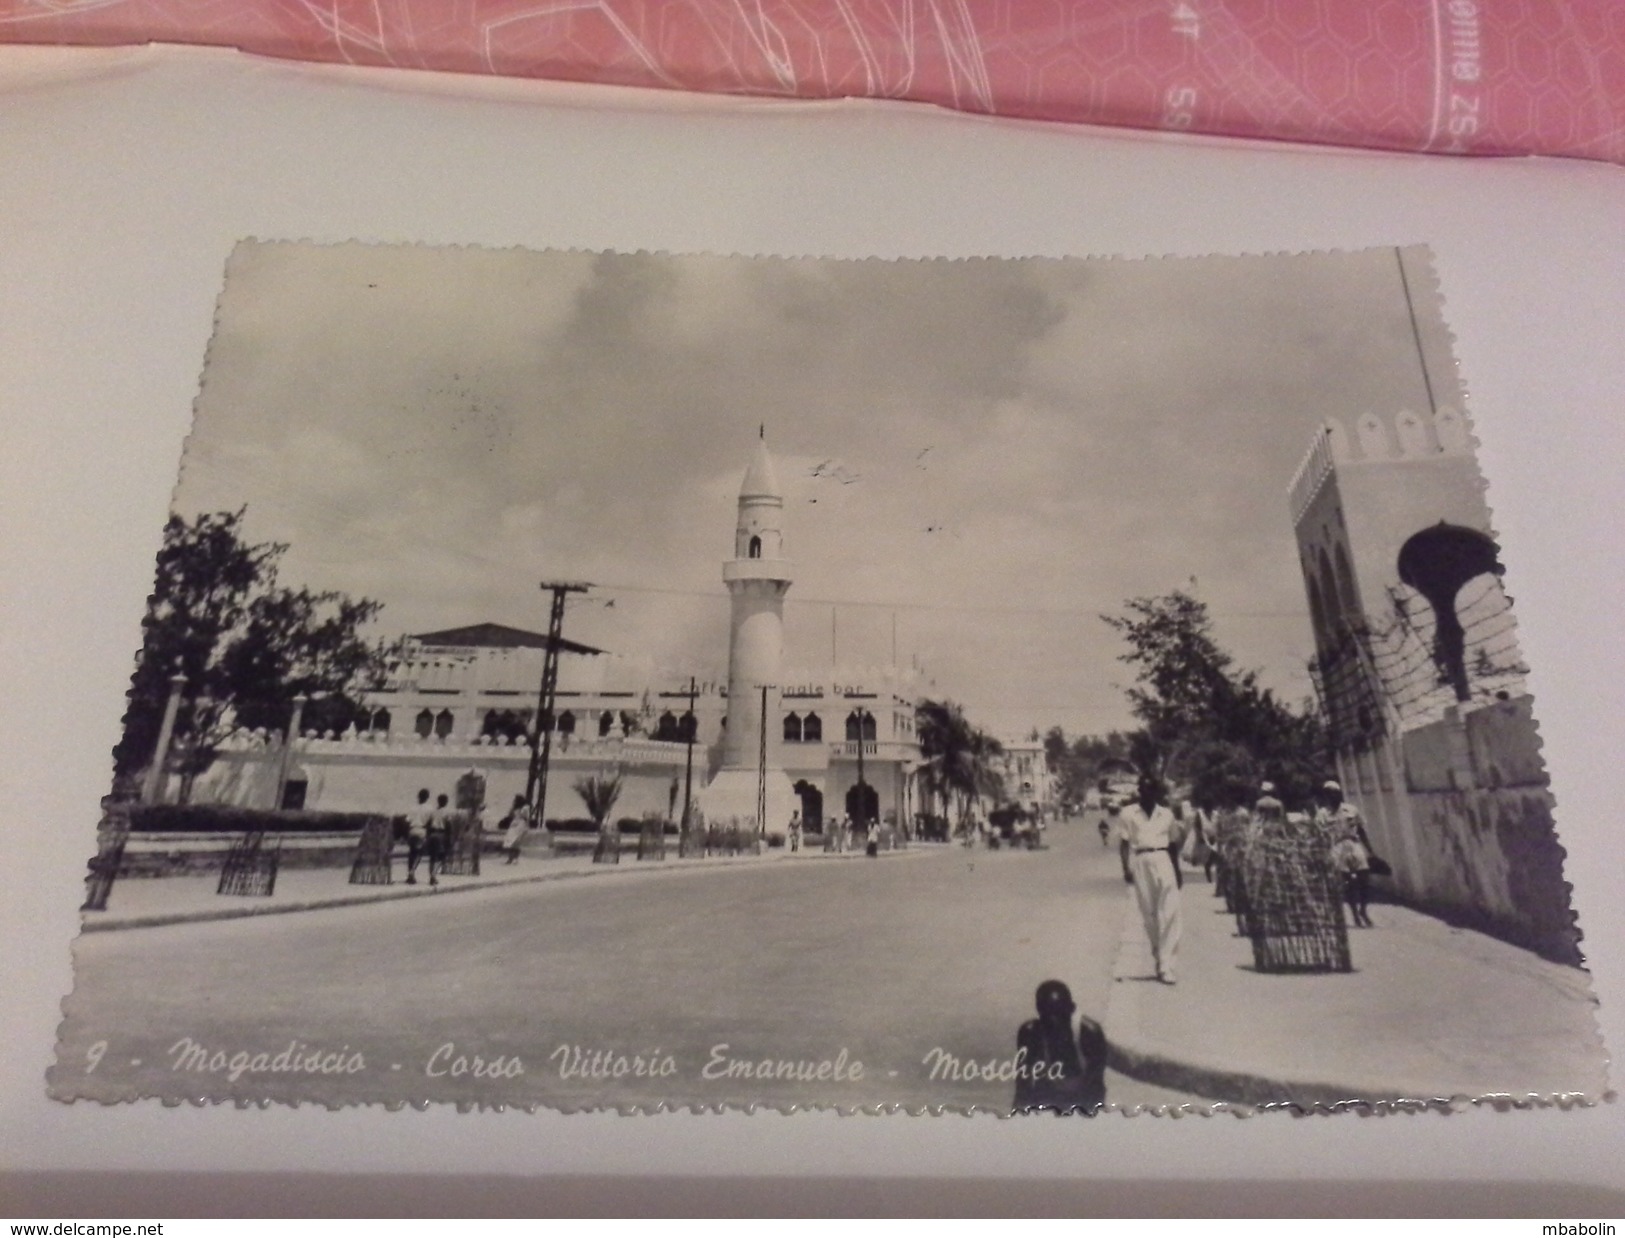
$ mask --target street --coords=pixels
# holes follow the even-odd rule
[[[667,871],[630,864],[615,874],[349,908],[92,934],[77,943],[77,981],[52,1082],[57,1091],[90,1097],[242,1097],[341,1103],[425,1100],[563,1107],[828,1104],[1009,1108],[1013,1085],[999,1074],[1043,979],[1069,983],[1080,1013],[1102,1020],[1126,899],[1115,854],[1102,847],[1092,819],[1052,825],[1043,852],[926,847],[876,859],[804,860]],[[1181,1103],[1193,1099],[1110,1074],[1108,1099],[1115,1105]]]

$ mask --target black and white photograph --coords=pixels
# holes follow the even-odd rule
[[[1565,818],[1547,776],[1515,620],[1519,564],[1503,561],[1432,257],[1425,247],[1197,258],[838,259],[242,240],[230,255],[153,581],[106,798],[85,807],[83,923],[48,1091],[55,1099],[586,1110],[753,1109],[1094,1115],[1226,1109],[1418,1109],[1467,1100],[1590,1104],[1610,1088],[1559,836],[1603,824]]]

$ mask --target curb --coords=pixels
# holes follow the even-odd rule
[[[108,932],[190,923],[232,920],[393,902],[407,899],[508,888],[550,882],[637,873],[651,873],[708,868],[714,870],[789,861],[789,854],[762,856],[728,856],[655,862],[633,861],[630,866],[600,865],[502,880],[486,880],[476,884],[400,887],[387,893],[343,895],[279,903],[201,909],[190,911],[154,914],[111,920],[82,919],[80,933]],[[806,855],[803,859],[815,861],[850,860],[928,854],[912,847],[869,857],[862,852],[850,852]]]
[[[1344,1088],[1328,1084],[1286,1081],[1240,1071],[1207,1066],[1125,1046],[1108,1038],[1108,1067],[1128,1077],[1160,1087],[1191,1093],[1209,1100],[1261,1108],[1277,1107],[1318,1108],[1359,1107],[1405,1103],[1427,1103],[1418,1098],[1407,1098],[1397,1089]]]
[[[1126,978],[1140,971],[1149,958],[1132,886],[1125,893],[1118,949],[1112,971],[1112,985],[1103,1022],[1107,1040],[1109,1069],[1139,1081],[1217,1101],[1253,1107],[1295,1106],[1305,1108],[1391,1104],[1406,1100],[1402,1090],[1393,1088],[1353,1088],[1321,1082],[1296,1081],[1172,1057],[1164,1052],[1133,1046],[1141,1026],[1137,980]]]

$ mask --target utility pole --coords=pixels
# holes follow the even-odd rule
[[[697,688],[695,677],[691,675],[688,697],[688,710],[685,728],[686,750],[684,792],[684,807],[681,822],[680,835],[683,845],[687,844],[690,827],[692,796],[693,757],[697,726],[697,717],[696,710]]]
[[[301,692],[293,698],[291,717],[280,756],[275,794],[272,806],[273,810],[282,810],[291,767],[293,746],[301,731],[302,718],[305,706],[314,698]]]
[[[867,712],[861,703],[857,708],[858,760],[857,817],[854,834],[862,832],[866,829],[866,792],[864,753],[865,744],[864,723]]]
[[[545,825],[545,803],[552,742],[552,719],[556,698],[562,627],[567,594],[585,592],[592,586],[578,582],[543,582],[539,588],[551,594],[550,618],[534,728],[531,738],[531,759],[527,779],[526,798],[531,807],[533,828]]]
[[[757,833],[759,837],[766,834],[766,807],[767,803],[766,784],[768,734],[767,729],[768,686],[764,684],[761,688],[761,704],[759,750],[757,799]]]
[[[152,761],[144,777],[140,799],[144,803],[156,802],[163,785],[163,778],[168,762],[169,750],[175,727],[182,692],[187,682],[186,676],[179,672],[180,659],[176,659],[176,673],[169,678],[169,692]]]

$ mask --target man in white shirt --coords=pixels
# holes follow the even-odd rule
[[[1117,827],[1125,879],[1134,885],[1138,904],[1155,963],[1157,980],[1170,985],[1176,982],[1177,956],[1181,933],[1181,901],[1174,857],[1183,841],[1184,828],[1162,799],[1162,787],[1155,775],[1147,773],[1140,776],[1137,801],[1124,806],[1118,814]]]

